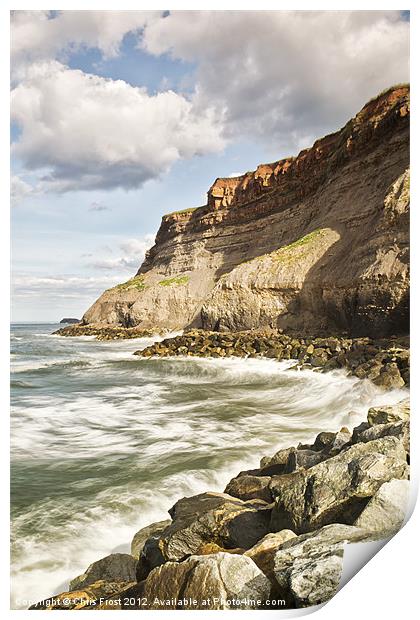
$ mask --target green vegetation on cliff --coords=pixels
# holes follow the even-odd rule
[[[325,233],[325,229],[317,229],[297,240],[286,246],[281,247],[270,254],[270,256],[276,260],[282,260],[286,254],[295,249],[312,244],[316,240]]]
[[[144,275],[138,275],[125,282],[115,286],[112,290],[128,290],[135,289],[139,291],[145,290],[146,286],[144,282]]]
[[[167,279],[161,280],[158,285],[165,286],[171,286],[173,285],[178,286],[187,284],[189,281],[189,276],[178,276],[180,277],[175,277]]]

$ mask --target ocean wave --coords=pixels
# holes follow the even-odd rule
[[[70,579],[83,572],[90,563],[118,549],[126,551],[135,532],[151,522],[167,518],[167,511],[178,498],[209,490],[222,491],[229,480],[241,470],[257,467],[262,456],[272,454],[281,448],[312,440],[320,430],[336,430],[342,426],[353,427],[365,419],[369,406],[396,403],[407,395],[407,390],[382,391],[370,382],[347,376],[344,371],[322,373],[290,370],[292,363],[263,359],[164,358],[160,359],[141,359],[131,355],[140,345],[130,340],[107,343],[92,340],[81,345],[77,340],[58,337],[60,344],[51,348],[51,340],[38,344],[51,354],[49,358],[26,359],[20,366],[22,372],[36,372],[36,390],[18,390],[13,402],[12,449],[13,566],[12,573],[13,607],[24,607],[23,599],[37,600],[66,589]],[[15,381],[30,386],[30,381]]]
[[[10,383],[10,387],[20,389],[18,388],[25,389],[32,389],[38,387],[33,384],[21,381],[16,380],[12,380]]]
[[[38,372],[55,372],[58,370],[65,370],[69,368],[82,368],[90,365],[90,361],[76,360],[64,360],[62,361],[56,360],[49,362],[43,362],[35,361],[31,363],[12,364],[12,373],[24,373],[37,371]]]

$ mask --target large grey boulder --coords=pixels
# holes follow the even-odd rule
[[[209,609],[213,610],[240,609],[256,609],[250,601],[260,601],[260,609],[263,603],[270,595],[271,583],[250,558],[240,555],[235,555],[224,553],[218,553],[213,555],[199,556],[192,556],[180,563],[174,562],[168,562],[154,569],[149,575],[144,584],[142,595],[143,604],[140,606],[145,609]],[[239,601],[238,604],[229,605],[232,600]]]
[[[137,559],[138,559],[143,549],[146,540],[152,536],[155,536],[159,534],[167,527],[171,524],[171,520],[168,519],[163,521],[153,523],[145,527],[140,530],[135,534],[131,543],[131,555]]]
[[[173,522],[159,534],[148,539],[144,546],[140,559],[137,576],[140,581],[151,569],[167,561],[180,561],[191,555],[199,553],[202,547],[208,543],[215,543],[223,548],[237,548],[248,549],[269,532],[271,505],[261,500],[253,500],[243,501],[227,494],[207,492],[196,496],[181,499],[169,511]]]
[[[354,523],[354,525],[372,532],[378,532],[384,538],[389,536],[397,531],[401,528],[407,512],[409,496],[409,486],[410,484],[408,480],[391,480],[388,482],[384,483],[369,501],[364,509]]]
[[[137,560],[128,554],[116,553],[105,557],[91,564],[83,574],[73,579],[69,585],[69,590],[77,590],[83,588],[100,580],[112,582],[117,582],[121,581],[128,582],[136,581],[136,572]]]
[[[278,583],[282,596],[287,602],[289,606],[304,607],[324,603],[334,596],[338,588],[341,576],[344,545],[347,541],[358,542],[370,539],[365,531],[356,527],[337,524],[333,524],[324,527],[320,530],[299,536],[285,542],[274,556],[274,576]]]
[[[271,531],[279,531],[283,529],[290,529],[297,533],[308,532],[329,523],[353,523],[367,503],[383,483],[393,479],[406,479],[408,475],[408,467],[406,461],[406,453],[401,442],[396,437],[386,437],[365,443],[359,443],[345,449],[337,455],[326,460],[307,470],[300,470],[295,473],[273,477],[270,486],[273,495],[276,499],[272,514],[270,527]]]

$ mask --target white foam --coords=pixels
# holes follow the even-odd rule
[[[90,563],[118,549],[128,550],[128,545],[136,530],[154,521],[167,518],[167,511],[178,498],[209,490],[222,492],[227,482],[241,470],[257,467],[261,457],[284,447],[312,440],[320,430],[336,430],[345,424],[350,428],[364,420],[369,406],[398,402],[407,395],[406,389],[384,392],[369,382],[346,376],[344,370],[323,374],[305,370],[297,372],[288,368],[294,363],[262,359],[212,358],[180,358],[144,359],[131,356],[140,343],[131,341],[104,343],[90,340],[81,347],[77,339],[63,339],[62,349],[69,354],[60,363],[77,360],[90,361],[85,368],[70,368],[61,383],[51,385],[58,375],[43,379],[42,390],[21,390],[13,407],[12,452],[15,462],[40,467],[58,477],[50,499],[48,486],[44,495],[13,520],[14,544],[12,584],[14,607],[25,607],[21,599],[37,600],[66,589],[68,581],[84,571]],[[79,477],[59,478],[61,471],[70,473],[73,468],[80,473]],[[46,363],[51,366],[60,358],[55,357]]]

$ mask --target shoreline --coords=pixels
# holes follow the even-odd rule
[[[227,599],[240,599],[238,608],[253,609],[252,600],[262,597],[266,603],[255,608],[290,608],[311,606],[330,599],[338,587],[345,541],[352,542],[386,537],[398,530],[404,517],[402,505],[407,496],[409,471],[409,405],[406,399],[395,405],[369,408],[367,420],[351,430],[342,427],[337,433],[320,432],[312,444],[301,444],[280,450],[273,455],[261,458],[259,468],[241,472],[228,483],[223,493],[206,492],[179,500],[169,511],[172,520],[151,524],[137,532],[132,541],[131,554],[113,554],[93,563],[84,574],[72,580],[68,591],[40,602],[30,609],[232,609]],[[309,358],[298,358],[298,366],[324,372],[334,369],[337,356],[341,354],[342,368],[357,376],[369,370],[384,390],[409,386],[409,353],[407,337],[376,340],[367,339],[297,339]],[[204,339],[210,340],[210,356],[201,351],[201,357],[226,357],[216,350],[221,345],[239,352],[232,344],[232,338],[239,339],[241,349],[257,334],[228,335],[194,331],[158,342],[135,354],[144,357],[182,355],[192,356]],[[265,337],[273,345],[273,340],[284,347],[276,359],[290,359],[290,351],[298,346],[292,337],[277,334]],[[208,586],[214,592],[213,603],[205,603],[201,585],[202,578],[209,579]],[[233,575],[240,574],[244,585],[251,580],[254,585],[245,592],[236,590]],[[195,600],[183,608],[180,598],[186,588]],[[242,351],[241,357],[264,357],[262,350]],[[156,601],[163,591],[171,599],[162,605]],[[318,570],[317,577],[308,575],[309,566]],[[216,570],[225,575],[224,579],[214,577]],[[267,601],[285,601],[276,606]]]
[[[128,328],[115,326],[83,325],[77,324],[56,330],[53,334],[67,337],[88,336],[96,336],[97,340],[118,340],[156,337],[161,339],[133,354],[145,358],[158,357],[185,356],[221,358],[228,357],[255,358],[264,358],[276,360],[296,360],[295,369],[306,368],[322,372],[338,369],[344,369],[361,379],[370,379],[373,383],[386,389],[408,387],[410,383],[409,335],[395,335],[379,338],[339,336],[305,337],[285,334],[277,330],[226,332],[220,332],[197,329],[186,330],[180,335],[170,336],[167,330]]]

